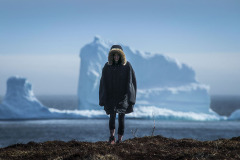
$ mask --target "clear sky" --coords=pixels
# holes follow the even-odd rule
[[[78,55],[81,47],[92,41],[95,35],[99,35],[104,39],[125,44],[139,50],[157,53],[162,53],[173,57],[192,66],[196,71],[198,80],[211,86],[210,94],[236,94],[240,95],[240,66],[238,62],[240,58],[240,0],[120,0],[20,0],[0,0],[0,95],[5,95],[5,82],[9,75],[16,74],[22,75],[28,78],[35,85],[34,90],[36,94],[76,94],[79,68],[79,63]],[[61,79],[61,72],[57,74],[57,70],[65,70],[65,77],[47,88],[41,77],[45,76],[49,76],[49,82],[54,82],[54,79]],[[70,61],[63,61],[62,58],[53,60],[55,56],[51,55],[61,55],[63,54],[70,55],[64,58]],[[46,66],[59,68],[51,71]],[[60,90],[58,86],[62,85],[64,89]],[[22,56],[30,53],[31,56]],[[66,66],[61,65],[58,63],[62,63]],[[63,83],[68,84],[72,85],[63,85]],[[56,76],[52,75],[56,72]]]

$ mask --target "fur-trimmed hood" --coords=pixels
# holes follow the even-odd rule
[[[126,57],[124,53],[121,49],[117,48],[113,48],[109,51],[108,58],[108,64],[111,65],[113,64],[114,53],[118,53],[120,57],[122,65],[126,65],[127,62]]]

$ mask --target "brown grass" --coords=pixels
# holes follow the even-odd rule
[[[46,159],[65,160],[82,159],[86,160],[90,159],[97,160],[105,160],[110,159],[114,160],[123,159],[135,159],[165,159],[163,160],[185,159],[240,159],[240,137],[236,137],[231,139],[221,139],[213,141],[204,141],[204,142],[191,139],[182,139],[178,140],[164,137],[160,136],[148,136],[150,137],[136,138],[126,140],[122,143],[113,145],[111,145],[106,142],[98,142],[94,143],[88,142],[71,141],[67,142],[59,141],[49,141],[42,143],[29,142],[28,144],[20,144],[12,145],[8,147],[4,148],[0,148],[0,159],[14,159],[18,160],[25,159]]]

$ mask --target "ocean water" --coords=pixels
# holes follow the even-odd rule
[[[32,120],[10,121],[0,121],[0,147],[4,147],[18,143],[27,143],[31,141],[42,142],[52,140],[59,140],[66,141],[75,140],[92,142],[101,141],[107,141],[109,136],[108,123],[108,119],[70,119],[66,120],[62,119],[63,120]],[[179,139],[184,138],[191,138],[202,141],[209,140],[215,140],[221,138],[230,138],[240,136],[240,121],[172,121],[162,120],[126,119],[125,122],[125,128],[124,139],[154,135],[161,135],[166,137]],[[222,115],[229,115],[235,109],[240,108],[240,97],[234,96],[214,96],[212,99],[211,108],[215,111]],[[40,101],[46,106],[59,109],[77,109],[77,96],[37,96]],[[118,125],[117,120],[116,121],[116,130]],[[155,129],[153,129],[155,125]]]

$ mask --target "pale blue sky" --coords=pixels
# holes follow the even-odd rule
[[[240,0],[133,0],[129,1],[125,0],[36,0],[0,0],[0,55],[11,55],[10,59],[14,59],[14,55],[29,54],[47,55],[52,54],[67,54],[78,55],[81,47],[92,41],[95,35],[99,35],[106,40],[110,40],[124,44],[136,49],[156,53],[161,53],[173,56],[190,65],[195,69],[199,80],[214,87],[210,89],[212,94],[240,94],[240,88],[236,87],[240,77],[237,71],[240,70],[240,65],[236,64],[236,58],[239,58],[240,52]],[[28,75],[26,67],[26,72],[21,71],[22,74],[32,79],[37,88],[46,85],[35,80],[31,71]],[[10,74],[18,74],[19,72],[6,68],[0,68],[0,74],[7,76],[6,72]],[[37,94],[54,94],[54,87],[50,90],[42,90],[36,89]],[[226,77],[235,82],[228,86],[227,92],[225,82],[221,77]],[[226,60],[225,66],[223,72],[213,77],[208,76],[221,72],[220,68],[221,62]],[[77,84],[66,94],[75,94]],[[9,66],[6,61],[0,59],[1,67]],[[210,53],[212,58],[217,58],[204,64]],[[77,82],[78,74],[78,67],[76,64],[76,72],[74,83]],[[3,87],[0,87],[0,95],[5,94]],[[6,77],[0,78],[0,83],[5,83]],[[17,64],[17,58],[15,63],[18,68],[22,65]],[[66,82],[73,83],[72,81],[65,79]],[[187,58],[188,53],[192,58]]]
[[[238,0],[138,0],[123,0],[119,1],[115,0],[54,0],[0,0],[0,17],[1,21],[0,30],[0,54],[9,53],[74,53],[87,42],[91,41],[93,36],[97,34],[114,41],[121,42],[143,51],[158,52],[191,53],[239,53],[240,49],[240,1]]]

